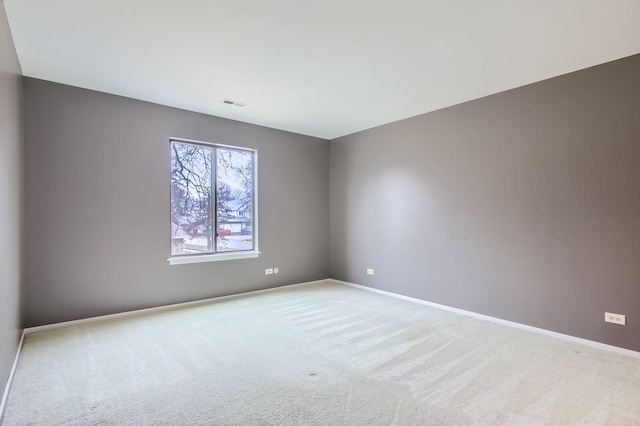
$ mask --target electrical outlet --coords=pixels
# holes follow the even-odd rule
[[[372,269],[368,268],[366,271],[368,275],[374,275],[374,269]]]
[[[268,268],[266,269],[265,270],[265,275],[270,275],[274,273],[274,272],[273,268]]]
[[[607,322],[622,325],[626,325],[626,315],[617,314],[613,313],[605,312],[605,322]]]
[[[273,269],[273,273],[276,274],[280,273],[279,272],[279,268],[278,267],[274,267]]]

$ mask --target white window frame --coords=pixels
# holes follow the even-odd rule
[[[172,142],[232,149],[252,152],[253,156],[253,212],[252,229],[253,249],[249,250],[229,252],[221,252],[201,254],[171,256],[171,248],[169,250],[170,255],[167,259],[170,265],[178,265],[196,263],[220,261],[256,258],[261,254],[258,248],[258,151],[255,149],[230,145],[202,141],[187,139],[176,137],[169,138],[169,147]],[[169,204],[169,222],[171,222],[171,198]],[[169,242],[171,247],[171,233],[169,234]],[[214,228],[217,232],[217,222]],[[172,229],[170,225],[167,229]]]

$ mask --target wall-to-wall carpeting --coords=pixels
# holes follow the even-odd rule
[[[318,283],[228,299],[158,313],[94,322],[34,333],[27,335],[2,426],[39,424],[234,425],[392,425],[583,424],[634,424],[640,416],[640,360],[337,284]]]

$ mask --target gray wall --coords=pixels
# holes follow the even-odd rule
[[[328,251],[329,145],[327,141],[39,80],[25,78],[26,286],[25,327],[254,290],[328,277]],[[248,147],[258,149],[259,221],[260,258],[171,266],[167,262],[169,251],[169,140],[172,136]],[[279,275],[264,276],[264,268],[278,266]]]
[[[331,141],[331,277],[626,348],[640,351],[640,55],[613,62]],[[627,314],[627,327],[603,323],[604,311]],[[366,275],[366,268],[375,268],[375,276]]]
[[[21,194],[22,158],[22,93],[21,72],[5,13],[4,6],[0,3],[0,236],[1,240],[0,245],[0,396],[3,391],[15,356],[19,339],[21,275],[21,210],[22,198]]]

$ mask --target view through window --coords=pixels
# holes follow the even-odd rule
[[[254,234],[255,150],[178,140],[171,140],[171,256],[224,253],[255,250]]]

